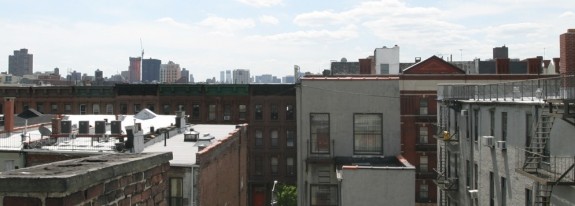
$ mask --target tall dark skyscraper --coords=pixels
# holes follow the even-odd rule
[[[160,70],[161,60],[155,59],[150,59],[144,59],[142,62],[142,82],[152,82],[154,81],[159,82],[160,76]]]
[[[16,76],[22,76],[28,74],[32,74],[33,72],[33,56],[32,54],[28,54],[28,49],[22,48],[24,49],[16,50],[14,51],[14,55],[9,55],[9,73]]]
[[[188,83],[189,81],[189,70],[186,70],[184,67],[181,72],[181,78],[183,78],[185,83]]]

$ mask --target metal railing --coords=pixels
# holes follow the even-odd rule
[[[549,182],[570,183],[575,183],[575,170],[571,168],[575,163],[575,157],[563,156],[548,156],[538,153],[528,151],[520,148],[516,148],[516,159],[515,168],[534,175],[540,178],[548,180]]]
[[[438,84],[438,100],[454,100],[501,101],[529,101],[553,99],[575,99],[575,75],[570,75],[568,76],[546,78],[518,81],[513,81],[500,83],[486,84]]]
[[[116,148],[119,141],[115,138],[81,137],[64,137],[52,138],[45,136],[41,136],[41,134],[29,133],[23,136],[19,131],[18,133],[0,133],[0,149],[9,150],[34,149],[53,150],[82,151],[114,151],[122,148]]]

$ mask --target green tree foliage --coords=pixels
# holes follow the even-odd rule
[[[297,206],[297,190],[295,186],[289,185],[280,184],[277,190],[277,205],[280,206]]]

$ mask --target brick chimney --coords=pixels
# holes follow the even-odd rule
[[[542,58],[537,57],[535,58],[528,58],[527,60],[527,64],[528,74],[540,74],[542,67]]]
[[[5,97],[4,100],[3,112],[4,116],[4,130],[7,132],[12,132],[14,129],[14,105],[15,97]]]
[[[52,134],[60,134],[61,128],[61,119],[59,115],[54,118],[53,117],[51,121],[52,125]]]
[[[557,73],[557,75],[560,71],[560,58],[553,58],[553,62],[555,69],[555,73]]]
[[[510,73],[509,69],[510,59],[508,58],[498,58],[494,61],[496,61],[496,73],[499,74],[508,74]]]

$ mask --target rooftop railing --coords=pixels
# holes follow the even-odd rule
[[[524,101],[557,100],[571,100],[575,99],[575,75],[570,75],[568,76],[546,78],[518,81],[513,81],[500,83],[486,84],[438,84],[438,100],[464,100],[487,101]]]

